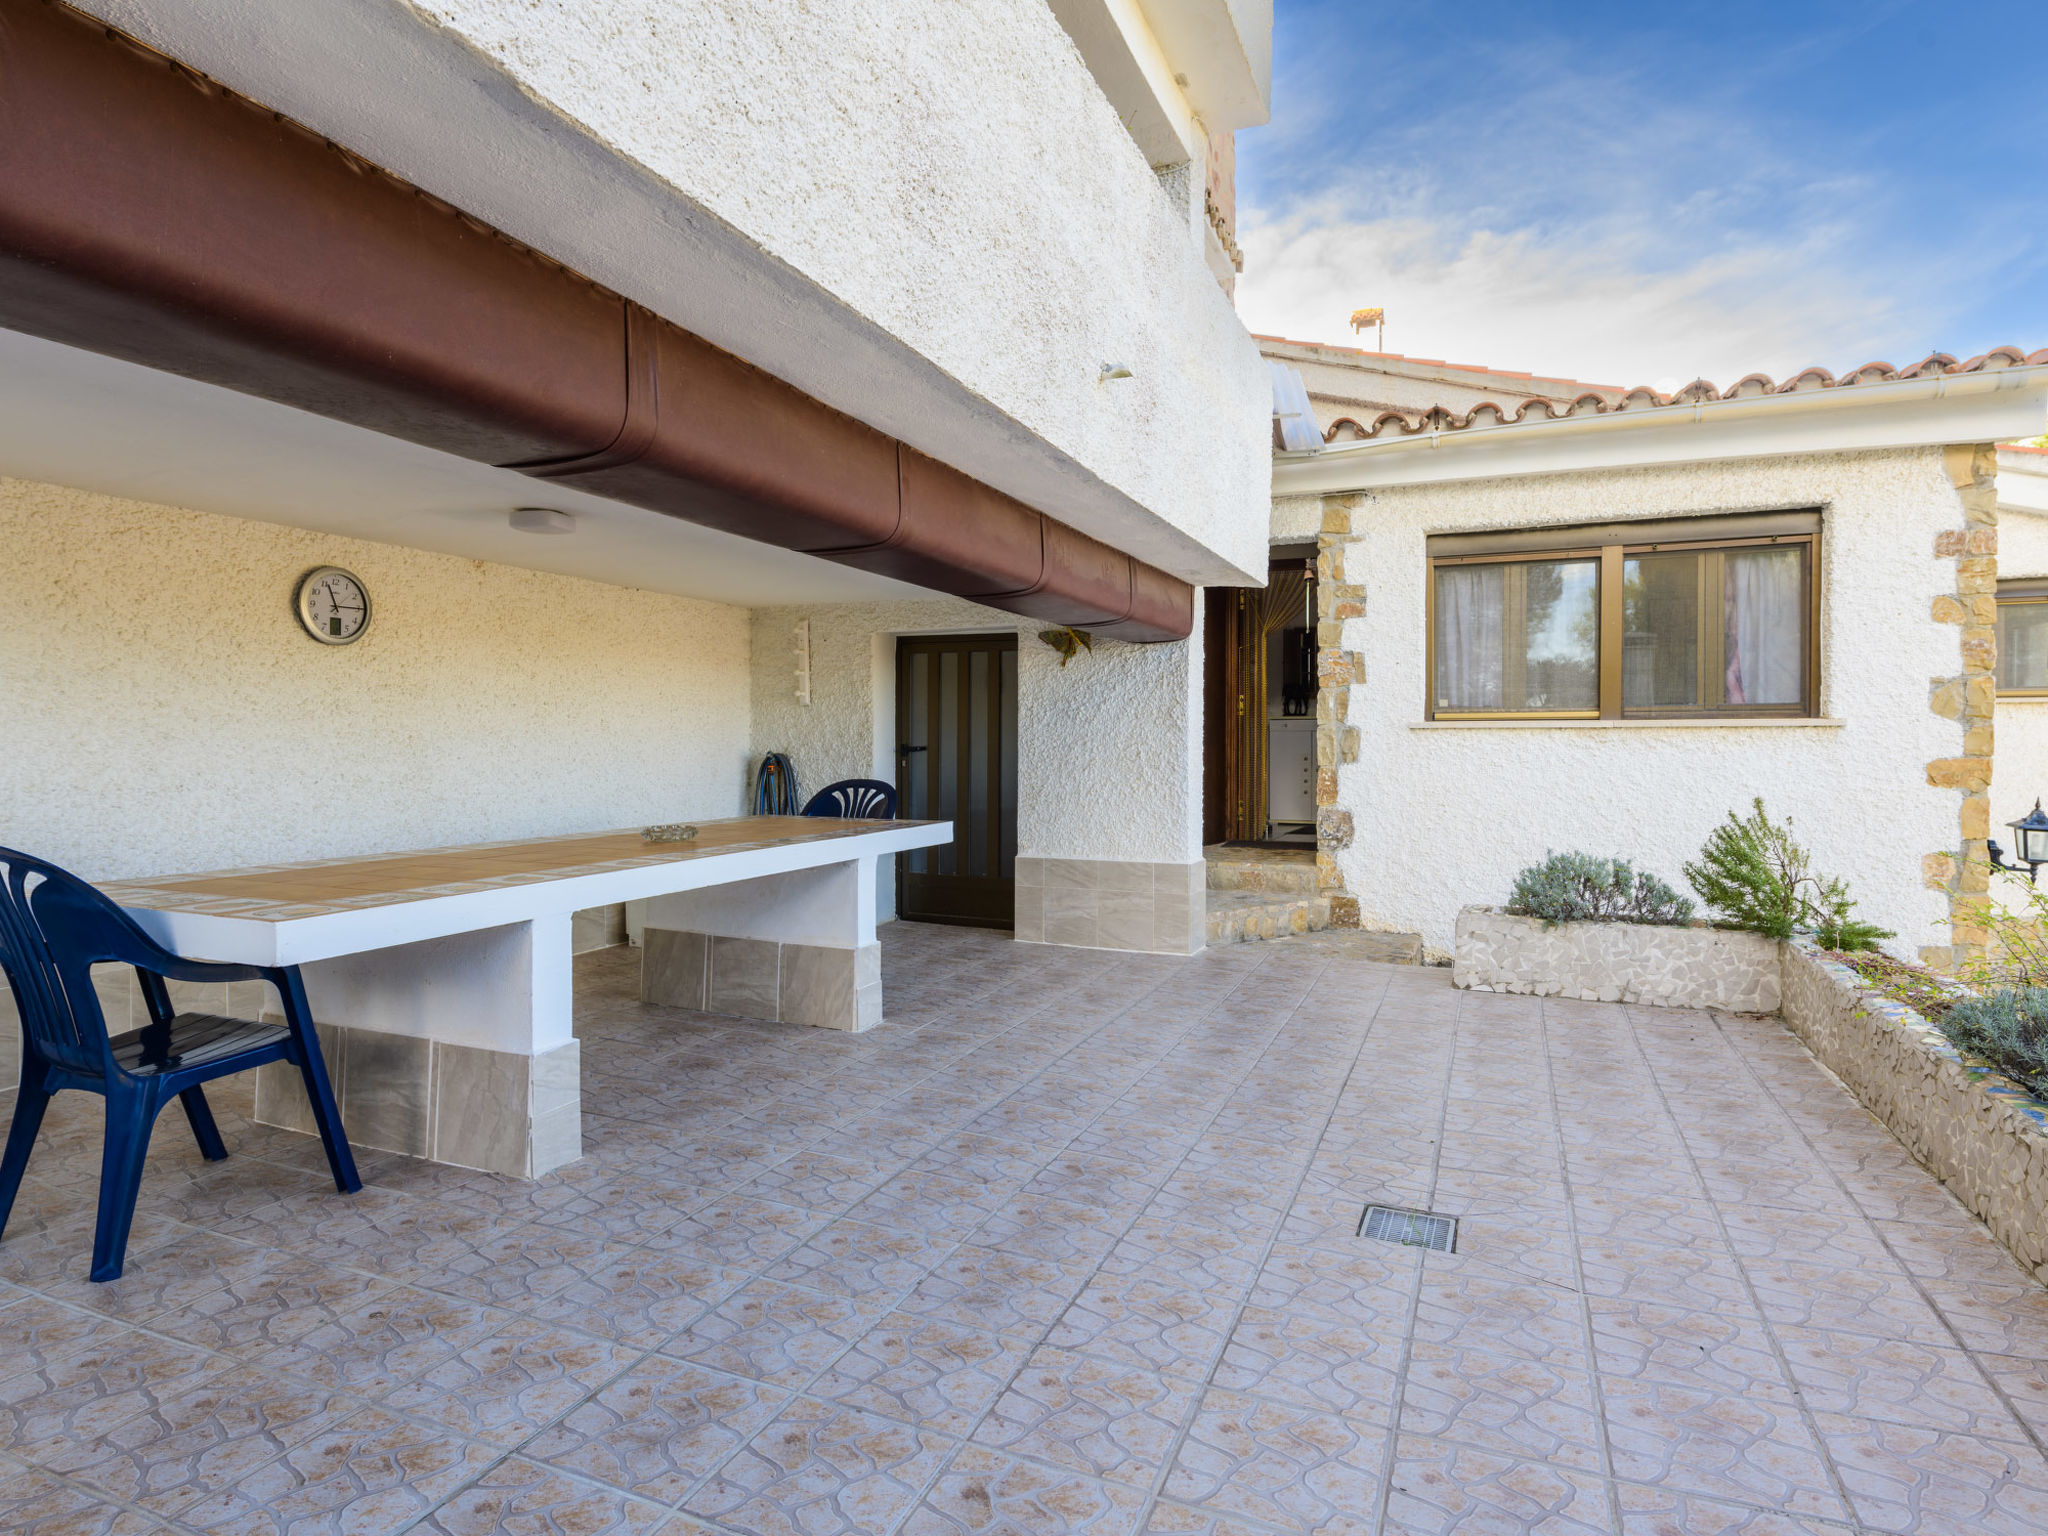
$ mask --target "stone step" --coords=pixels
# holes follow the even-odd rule
[[[1314,850],[1267,850],[1211,847],[1205,850],[1207,888],[1213,891],[1262,892],[1292,896],[1311,896],[1317,890],[1317,868]]]
[[[1330,922],[1330,902],[1326,896],[1276,894],[1271,892],[1214,890],[1208,892],[1206,910],[1207,943],[1215,945],[1268,940],[1328,929]]]

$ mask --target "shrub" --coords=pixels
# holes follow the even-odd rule
[[[1509,913],[1542,919],[1548,927],[1570,921],[1629,922],[1682,926],[1693,918],[1693,904],[1651,873],[1634,871],[1628,862],[1574,853],[1549,853],[1543,863],[1524,869],[1517,877],[1506,908]]]
[[[1993,902],[1985,915],[1991,938],[1987,957],[1958,967],[1963,980],[1982,991],[2048,987],[2048,892],[2009,872],[2004,877],[2024,901],[2020,911]]]
[[[2048,988],[2031,987],[2010,989],[1953,1003],[1936,1025],[1959,1049],[1981,1057],[2036,1095],[2048,1098]]]
[[[1793,840],[1789,817],[1782,826],[1769,820],[1759,796],[1748,818],[1729,813],[1727,821],[1711,833],[1697,862],[1684,865],[1686,878],[1723,926],[1750,930],[1775,939],[1790,939],[1799,929],[1811,930],[1823,948],[1842,951],[1870,950],[1893,933],[1856,918],[1845,881],[1812,873],[1810,854]]]

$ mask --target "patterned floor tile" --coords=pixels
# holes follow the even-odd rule
[[[1816,1419],[1823,1443],[1841,1474],[1857,1519],[1878,1530],[1905,1533],[1968,1532],[1975,1536],[2034,1536],[2048,1528],[2048,1463],[2034,1445],[1991,1441],[1924,1428],[1818,1413]]]
[[[355,1273],[341,1272],[289,1255],[266,1250],[261,1265],[196,1300],[150,1320],[151,1330],[240,1357],[251,1357],[301,1338],[390,1289],[390,1282]]]
[[[899,1295],[908,1291],[958,1244],[955,1240],[871,1224],[848,1216],[833,1222],[763,1269],[764,1277],[832,1295],[858,1297]]]
[[[287,1372],[321,1385],[367,1397],[379,1397],[447,1360],[511,1322],[515,1314],[432,1292],[404,1286],[380,1290],[365,1303],[284,1343],[250,1356],[250,1362],[265,1370]]]
[[[584,1273],[530,1308],[526,1314],[534,1320],[561,1323],[638,1348],[654,1348],[741,1288],[752,1277],[743,1271],[728,1269],[686,1253],[661,1253],[642,1248],[627,1251]]]
[[[876,1323],[810,1387],[811,1395],[907,1424],[921,1425],[958,1438],[970,1434],[1021,1368],[1031,1350],[1031,1343],[925,1316],[897,1312]]]
[[[1065,1311],[1046,1338],[1050,1345],[1170,1376],[1201,1380],[1207,1373],[1232,1324],[1237,1310],[1228,1291],[1219,1295],[1163,1267],[1149,1266],[1130,1273],[1099,1273]]]
[[[495,1467],[444,1504],[414,1530],[434,1536],[554,1536],[684,1536],[691,1526],[657,1505],[643,1502],[516,1456]]]
[[[1146,1488],[1163,1463],[1194,1391],[1189,1384],[1045,1346],[1034,1351],[976,1433],[978,1443],[1104,1479]]]
[[[662,1347],[664,1353],[719,1370],[782,1386],[800,1386],[833,1361],[889,1309],[884,1299],[831,1296],[760,1278],[688,1326]]]
[[[1755,1396],[1727,1397],[1662,1383],[1603,1378],[1603,1392],[1613,1469],[1617,1477],[1838,1521],[1847,1517],[1820,1451],[1794,1404]]]
[[[109,1497],[168,1516],[205,1495],[233,1485],[276,1457],[361,1409],[362,1403],[288,1378],[269,1377],[246,1366],[236,1366],[109,1428],[71,1429],[17,1449],[23,1459]]]
[[[1854,1528],[1850,1525],[1708,1498],[1679,1490],[1621,1482],[1616,1485],[1615,1496],[1621,1512],[1620,1536],[1852,1536]]]
[[[371,1408],[322,1431],[283,1456],[178,1511],[179,1522],[204,1532],[241,1536],[358,1536],[365,1532],[402,1530],[487,1470],[501,1453],[486,1446]]]
[[[55,1355],[37,1368],[0,1378],[0,1446],[15,1448],[63,1437],[87,1441],[191,1388],[233,1363],[226,1357],[127,1328],[113,1332],[93,1332],[86,1342]]]
[[[594,1336],[531,1320],[516,1321],[388,1394],[382,1401],[391,1410],[439,1423],[468,1438],[514,1447],[638,1359],[640,1352]]]
[[[1602,1436],[1590,1372],[1559,1368],[1474,1344],[1423,1342],[1413,1345],[1403,1389],[1401,1423],[1404,1432],[1455,1441],[1515,1459],[1547,1462],[1596,1474],[1603,1472]]]
[[[897,1303],[900,1310],[1004,1334],[1036,1336],[1052,1325],[1086,1284],[1090,1271],[1040,1258],[970,1245],[959,1248],[932,1269],[909,1295]]]
[[[674,1504],[791,1401],[788,1392],[757,1382],[654,1355],[621,1375],[521,1448],[523,1456],[661,1504]]]
[[[113,1503],[38,1470],[0,1465],[0,1527],[14,1536],[156,1536],[172,1529],[151,1516]]]
[[[917,1502],[957,1443],[947,1436],[837,1404],[802,1397],[751,1439],[682,1505],[684,1513],[699,1515],[745,1536],[861,1536],[890,1530]]]
[[[1492,1536],[1496,1533],[1539,1533],[1543,1536],[1607,1536],[1612,1527],[1607,1488],[1599,1476],[1580,1470],[1516,1459],[1419,1435],[1401,1435],[1389,1475],[1384,1536]]]
[[[1213,1389],[1204,1396],[1162,1488],[1166,1499],[1211,1516],[1238,1517],[1285,1531],[1317,1532],[1321,1536],[1370,1536],[1380,1501],[1384,1432],[1335,1416]]]
[[[1403,1334],[1381,1326],[1381,1322],[1304,1302],[1281,1308],[1245,1307],[1211,1378],[1217,1386],[1381,1425],[1388,1424],[1398,1396]]]
[[[1090,1478],[1066,1468],[1052,1466],[970,1444],[961,1448],[899,1531],[901,1536],[1132,1536],[1145,1506],[1145,1495],[1134,1488]]]

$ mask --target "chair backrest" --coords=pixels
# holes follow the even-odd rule
[[[851,779],[833,783],[818,791],[803,809],[804,816],[856,819],[895,819],[897,795],[895,787],[883,781],[868,779]]]
[[[107,1028],[90,972],[93,964],[111,961],[131,963],[157,948],[112,901],[83,881],[54,865],[0,846],[0,965],[13,989],[27,1050],[51,1064],[81,1073],[100,1074],[110,1070]]]

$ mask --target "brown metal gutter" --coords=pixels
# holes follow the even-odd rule
[[[52,0],[0,0],[0,326],[252,394],[456,454],[1039,619],[1138,641],[1180,640],[1192,631],[1192,587],[863,425],[269,111]]]

